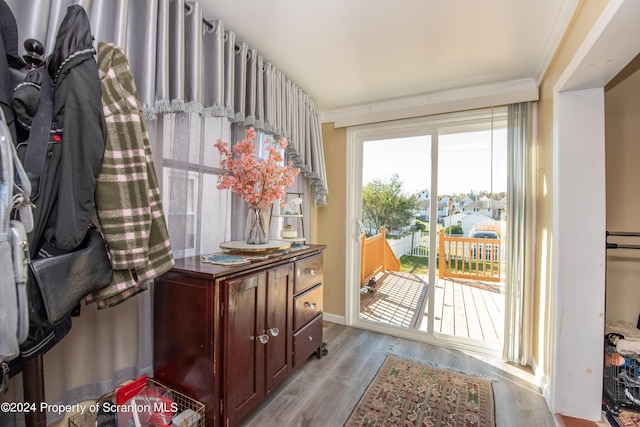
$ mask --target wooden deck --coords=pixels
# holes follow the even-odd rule
[[[465,279],[451,279],[436,279],[434,326],[434,332],[501,344],[503,340],[505,295],[503,283],[478,281]],[[390,272],[377,280],[375,291],[361,294],[360,317],[398,326],[426,331],[427,327],[427,277],[410,273]]]

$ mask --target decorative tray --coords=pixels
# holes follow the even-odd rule
[[[223,254],[213,254],[211,255],[203,256],[203,261],[207,263],[223,265],[240,265],[247,264],[251,262],[251,260],[240,256],[231,255]]]

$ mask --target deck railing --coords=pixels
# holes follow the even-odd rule
[[[500,239],[454,237],[446,236],[441,229],[439,236],[439,251],[438,274],[439,278],[449,277],[454,278],[472,278],[485,281],[501,281],[504,266],[502,246]]]
[[[505,265],[503,245],[500,239],[475,238],[452,236],[446,236],[443,229],[439,231],[437,246],[438,278],[462,278],[486,281],[499,282],[504,279],[504,271]],[[367,238],[363,233],[361,240],[361,272],[360,276],[361,286],[366,285],[371,278],[384,271],[400,271],[400,262],[386,238],[386,231],[383,226],[379,234]],[[420,256],[414,249],[411,253],[415,256]],[[426,246],[421,243],[419,247],[424,247],[427,256]]]
[[[361,271],[360,278],[361,286],[366,285],[370,279],[375,277],[379,273],[385,271],[400,271],[400,260],[396,257],[386,239],[386,230],[382,226],[379,234],[367,238],[363,233],[361,240]]]

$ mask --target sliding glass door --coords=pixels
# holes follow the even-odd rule
[[[404,336],[447,341],[454,345],[497,355],[503,350],[506,262],[506,202],[507,198],[506,109],[493,109],[422,120],[414,120],[353,130],[349,154],[358,159],[351,163],[357,171],[349,172],[353,211],[355,216],[353,252],[358,261],[353,276],[356,287],[350,298],[354,324]]]
[[[430,134],[386,139],[373,139],[364,141],[362,147],[362,186],[361,219],[364,231],[361,236],[361,290],[359,318],[411,329],[427,328],[424,314],[428,301],[427,288],[430,259],[429,252],[430,197],[432,164],[431,160],[432,144]]]

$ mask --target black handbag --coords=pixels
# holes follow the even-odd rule
[[[47,316],[49,322],[54,325],[63,320],[77,305],[84,298],[91,293],[100,289],[108,284],[112,280],[113,271],[101,233],[97,229],[89,228],[81,246],[72,252],[47,258],[41,258],[32,260],[30,265],[31,271],[39,289]]]

